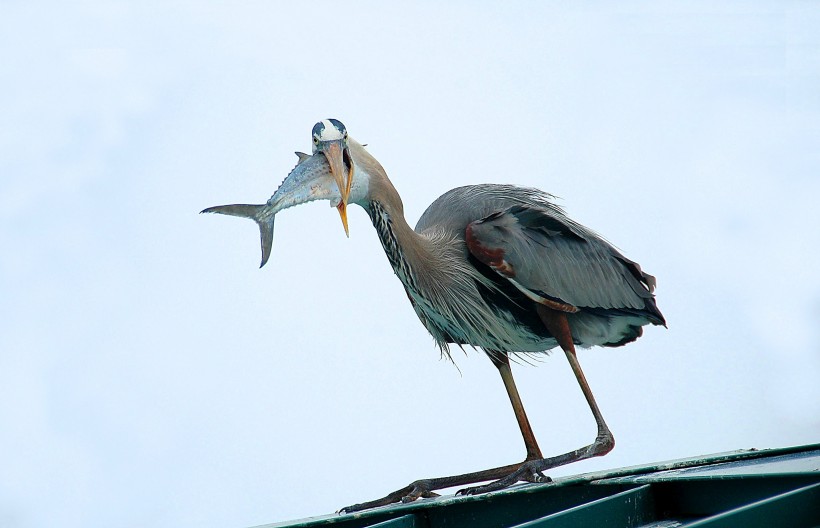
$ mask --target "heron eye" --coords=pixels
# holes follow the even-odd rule
[[[319,142],[319,138],[315,136],[313,136],[313,140],[314,144],[318,144]]]

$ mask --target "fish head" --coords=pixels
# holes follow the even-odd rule
[[[267,202],[266,214],[273,215],[284,209],[318,200],[328,200],[332,206],[337,206],[343,201],[342,194],[325,153],[316,153],[301,158],[298,163]]]

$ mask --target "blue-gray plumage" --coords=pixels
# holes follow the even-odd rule
[[[251,218],[260,225],[264,265],[270,253],[274,215],[283,208],[325,198],[337,207],[347,232],[346,206],[352,202],[367,210],[393,270],[402,283],[418,317],[446,354],[451,344],[483,348],[501,374],[522,433],[527,454],[524,462],[458,476],[419,480],[380,499],[343,508],[347,512],[434,495],[432,490],[490,480],[496,482],[460,491],[467,495],[503,488],[519,481],[544,482],[546,469],[610,452],[615,441],[599,410],[576,357],[575,345],[618,347],[639,338],[646,324],[665,325],[653,294],[655,279],[592,231],[567,217],[546,192],[509,185],[472,185],[450,190],[432,203],[412,230],[404,218],[402,201],[379,162],[349,136],[342,122],[331,119],[316,124],[313,130],[313,156],[300,155],[300,162],[266,204],[217,206],[204,211]],[[563,349],[596,421],[598,433],[592,444],[562,455],[544,458],[537,444],[513,380],[509,355],[542,353],[558,346]]]
[[[510,294],[511,288],[502,288],[506,295],[525,305],[535,302],[565,309],[575,343],[582,346],[617,346],[638,338],[645,323],[665,324],[652,295],[655,279],[592,231],[568,218],[552,201],[553,196],[537,190],[509,185],[484,184],[461,187],[449,191],[433,202],[418,221],[415,231],[422,235],[449,232],[454,245],[461,246],[461,256],[494,282],[511,284],[518,291]],[[538,321],[530,330],[543,338],[536,344],[521,344],[508,352],[536,351],[554,348],[557,344]],[[486,301],[489,306],[500,297],[496,296]]]

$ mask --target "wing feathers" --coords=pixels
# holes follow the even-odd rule
[[[559,217],[552,211],[530,206],[517,205],[470,223],[465,230],[465,239],[470,252],[477,258],[510,280],[530,297],[540,299],[538,302],[554,304],[565,311],[576,311],[578,307],[613,309],[647,310],[647,300],[652,299],[651,289],[654,285],[654,278],[642,272],[637,264],[624,257],[617,250],[595,234],[564,218]]]

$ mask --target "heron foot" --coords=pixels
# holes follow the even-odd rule
[[[614,448],[614,436],[606,429],[602,429],[592,444],[574,451],[553,457],[541,459],[533,459],[527,460],[516,469],[500,479],[485,485],[466,488],[458,491],[455,495],[475,495],[504,489],[520,481],[535,483],[546,483],[551,482],[551,478],[543,474],[544,470],[553,468],[593,457],[605,455]]]
[[[411,483],[407,486],[391,493],[380,499],[352,505],[341,508],[337,513],[350,513],[364,510],[400,502],[403,503],[409,503],[421,498],[431,498],[440,496],[432,490],[437,489],[443,486],[436,486],[436,482],[441,479],[421,479]]]
[[[548,483],[553,481],[549,476],[544,475],[540,467],[543,460],[527,460],[516,470],[505,477],[485,485],[470,487],[462,489],[456,492],[456,496],[461,496],[476,495],[504,489],[513,485],[520,481],[532,483]]]
[[[434,490],[496,479],[501,479],[486,485],[459,491],[456,495],[474,495],[505,488],[521,480],[529,482],[551,482],[550,478],[544,475],[534,463],[543,461],[539,459],[517,464],[461,475],[417,480],[400,489],[386,495],[382,498],[341,508],[337,513],[351,513],[396,503],[400,502],[405,504],[420,499],[426,499],[440,496]]]
[[[455,494],[460,496],[481,494],[506,488],[520,481],[535,483],[546,483],[552,481],[543,471],[581,460],[606,454],[614,447],[614,439],[608,429],[601,429],[594,443],[580,449],[550,458],[526,460],[522,463],[456,476],[417,480],[405,487],[395,491],[380,499],[344,507],[337,513],[350,513],[395,503],[409,503],[421,498],[429,498],[437,496],[435,490],[494,480],[488,484],[461,489]]]

